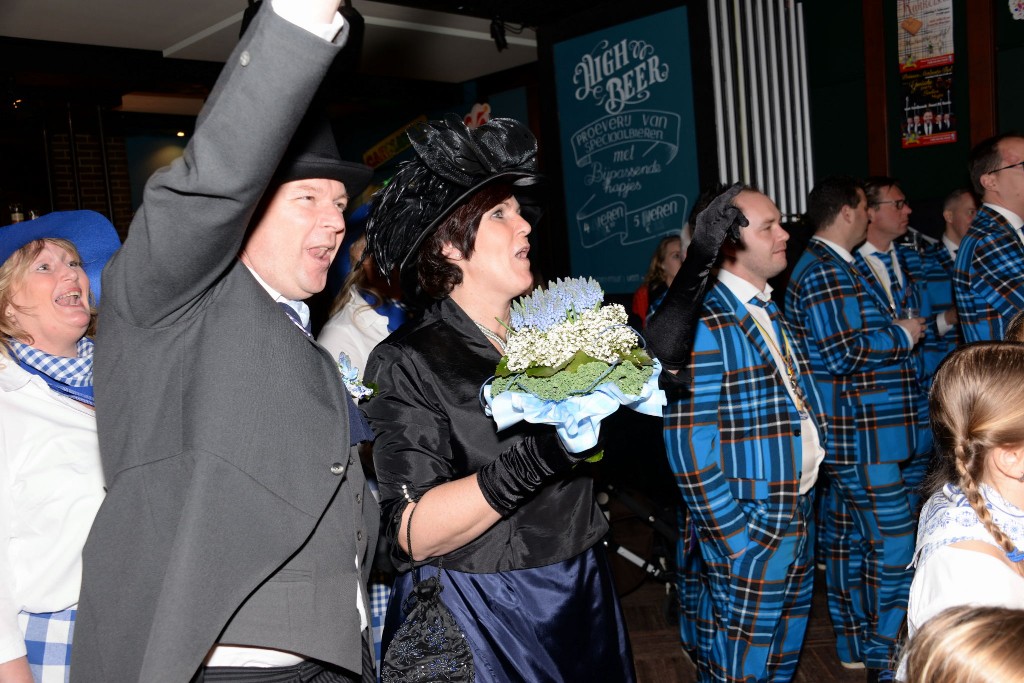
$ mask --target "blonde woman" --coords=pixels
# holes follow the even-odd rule
[[[982,607],[962,606],[948,609],[932,619],[920,630],[904,656],[905,683],[1018,683],[1024,680],[1024,648],[1020,647],[1024,639],[1024,611],[999,607]]]
[[[62,683],[66,682],[81,582],[81,551],[104,494],[104,480],[98,448],[92,386],[93,331],[101,268],[120,244],[115,229],[102,215],[89,211],[58,212],[0,229],[0,683]]]
[[[647,273],[639,288],[635,291],[632,300],[631,310],[644,322],[648,314],[661,300],[680,268],[684,257],[682,241],[680,235],[670,235],[661,239],[652,256]]]
[[[992,342],[965,346],[952,353],[937,371],[930,394],[931,416],[939,461],[931,480],[933,493],[921,513],[915,559],[916,571],[909,598],[908,627],[911,638],[927,621],[948,607],[971,604],[1024,608],[1024,345],[1013,342]]]

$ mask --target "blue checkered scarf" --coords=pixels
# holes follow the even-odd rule
[[[92,373],[94,343],[91,339],[84,337],[77,342],[77,357],[73,358],[52,355],[35,348],[12,339],[10,343],[15,356],[20,362],[42,373],[63,384],[73,387],[91,387],[93,383],[93,371]]]

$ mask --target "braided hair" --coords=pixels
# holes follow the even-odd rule
[[[931,422],[939,458],[938,465],[928,481],[933,492],[950,482],[958,486],[984,526],[999,546],[1009,555],[1017,550],[1014,544],[992,519],[979,486],[987,478],[986,457],[992,449],[999,447],[1014,448],[1024,445],[1024,344],[1013,342],[985,342],[964,346],[949,355],[937,370],[929,396]],[[1016,562],[1013,566],[1024,576],[1024,563]]]

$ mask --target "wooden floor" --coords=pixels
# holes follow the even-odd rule
[[[637,670],[638,683],[690,683],[696,681],[696,669],[680,646],[677,621],[669,613],[669,600],[663,583],[649,577],[647,573],[616,554],[611,554],[611,562],[621,599]],[[817,571],[815,579],[814,599],[809,627],[795,681],[799,683],[862,683],[867,676],[864,670],[848,670],[841,667],[835,654],[834,641],[826,605],[823,572]],[[639,557],[649,561],[659,552],[658,539],[644,521],[613,506],[612,525],[612,538]]]

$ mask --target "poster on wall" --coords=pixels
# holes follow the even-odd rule
[[[901,86],[903,97],[903,115],[900,123],[902,148],[910,148],[956,142],[956,115],[952,102],[954,57],[953,30],[953,0],[900,0],[898,7],[898,45]]]
[[[681,7],[558,43],[553,49],[571,266],[574,276],[593,276],[608,293],[628,293],[638,288],[660,238],[681,231],[698,191],[698,182],[693,102],[686,7]]]

